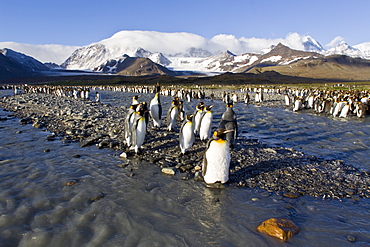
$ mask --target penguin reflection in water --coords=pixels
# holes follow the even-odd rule
[[[234,130],[218,129],[213,133],[213,138],[208,141],[205,154],[204,155],[202,166],[202,173],[204,180],[206,184],[211,184],[220,183],[222,184],[227,182],[229,178],[229,170],[231,157],[230,152],[229,144],[227,140],[225,140],[226,134]]]

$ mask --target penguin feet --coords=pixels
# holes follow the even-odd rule
[[[214,182],[216,183],[212,183],[210,184],[206,183],[206,187],[208,188],[217,189],[221,189],[226,188],[226,186],[220,182]]]

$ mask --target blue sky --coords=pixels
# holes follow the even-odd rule
[[[142,30],[166,32],[185,32],[194,33],[209,39],[218,34],[232,34],[238,38],[243,37],[249,38],[254,37],[267,39],[284,38],[293,31],[303,35],[310,35],[324,46],[339,35],[350,45],[354,45],[364,42],[370,42],[370,14],[370,0],[353,0],[349,1],[337,0],[232,0],[225,1],[215,0],[179,0],[175,1],[155,0],[115,0],[103,1],[91,0],[87,1],[77,0],[56,1],[52,0],[2,0],[0,16],[0,42],[12,41],[20,43],[39,44],[57,44],[81,46],[96,42],[109,37],[120,30]]]

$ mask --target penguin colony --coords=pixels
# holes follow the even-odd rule
[[[184,104],[178,97],[174,97],[167,112],[166,123],[166,129],[169,133],[178,130],[178,123],[182,123],[179,129],[179,145],[182,156],[190,151],[198,136],[200,141],[205,141],[207,147],[202,164],[202,174],[206,184],[222,184],[227,182],[229,178],[229,168],[231,159],[230,154],[230,148],[232,148],[237,135],[236,115],[232,108],[232,101],[228,102],[226,111],[223,115],[218,129],[212,134],[212,126],[213,116],[212,109],[213,105],[205,105],[204,102],[200,102],[193,113],[186,115]],[[133,97],[131,105],[128,109],[124,127],[125,139],[126,145],[129,150],[133,150],[137,154],[145,140],[146,131],[150,115],[154,128],[158,130],[161,126],[161,116],[162,108],[160,102],[160,94],[156,92],[148,108],[146,102],[138,102],[139,94]]]
[[[124,127],[125,143],[128,148],[136,153],[140,151],[141,147],[145,141],[148,126],[149,118],[153,121],[154,128],[160,128],[162,123],[162,109],[159,95],[172,96],[173,100],[170,108],[167,113],[166,124],[168,131],[178,131],[178,122],[182,122],[179,132],[179,142],[180,152],[184,154],[189,151],[196,140],[207,141],[206,150],[203,161],[203,174],[206,183],[227,182],[227,176],[230,162],[229,155],[237,137],[237,130],[236,115],[232,108],[233,103],[239,102],[239,98],[243,98],[246,105],[250,103],[249,92],[255,92],[255,103],[261,103],[272,94],[279,94],[284,95],[285,106],[292,107],[293,112],[305,109],[312,109],[318,113],[324,113],[336,117],[347,117],[353,115],[359,117],[365,117],[369,110],[369,101],[370,95],[368,91],[350,91],[304,89],[300,90],[296,89],[250,88],[243,89],[238,93],[223,93],[221,99],[226,103],[226,109],[217,130],[212,135],[210,126],[213,116],[212,105],[205,105],[203,101],[197,105],[193,114],[186,115],[186,111],[183,99],[190,101],[194,99],[205,99],[205,92],[201,88],[197,91],[171,88],[161,89],[157,86],[155,90],[145,86],[135,87],[99,87],[94,88],[86,87],[35,86],[25,86],[21,89],[26,93],[42,93],[53,94],[60,97],[71,97],[85,100],[89,99],[89,90],[106,90],[126,92],[149,93],[156,93],[148,106],[146,102],[140,102],[139,95],[133,97],[125,121]],[[216,98],[213,91],[210,98]],[[212,170],[216,169],[223,172],[217,173]],[[100,101],[100,96],[95,100]],[[219,158],[215,159],[218,154]]]

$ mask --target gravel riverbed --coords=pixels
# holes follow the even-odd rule
[[[9,112],[9,116],[15,116],[20,119],[20,124],[33,124],[34,127],[50,131],[47,141],[58,140],[65,142],[79,142],[80,146],[85,147],[95,145],[101,148],[108,148],[127,155],[122,166],[143,160],[156,165],[161,169],[166,168],[186,180],[190,179],[201,180],[201,164],[205,150],[206,143],[197,139],[189,153],[180,156],[178,132],[167,132],[164,126],[159,129],[152,129],[150,124],[148,128],[148,132],[140,154],[135,154],[124,146],[124,137],[123,128],[127,107],[119,107],[86,100],[76,99],[45,94],[38,94],[30,93],[0,98],[0,107]],[[300,152],[291,148],[275,147],[270,147],[256,139],[252,139],[242,136],[237,139],[235,146],[231,151],[230,179],[226,186],[259,188],[293,198],[302,195],[308,195],[316,197],[340,199],[346,197],[358,201],[361,197],[370,199],[370,172],[347,164],[340,160],[327,160]]]

